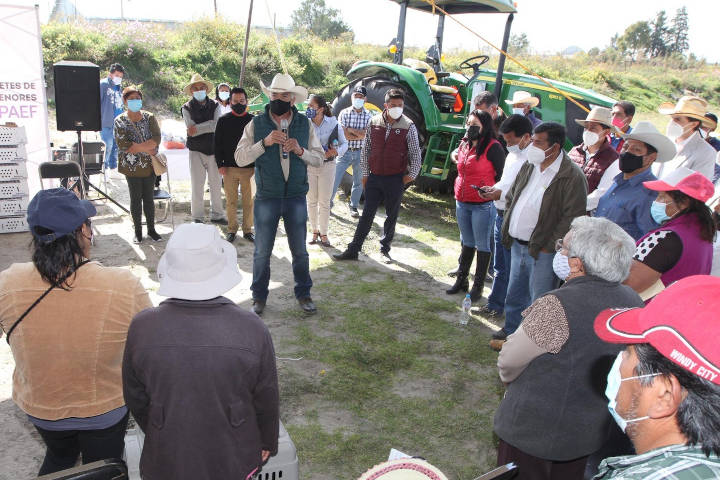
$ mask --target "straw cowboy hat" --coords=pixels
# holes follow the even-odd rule
[[[689,117],[701,121],[704,126],[709,127],[713,126],[712,120],[704,116],[708,105],[706,101],[696,96],[683,96],[678,101],[676,105],[671,102],[666,102],[660,105],[658,108],[659,113],[667,115],[676,115]]]
[[[609,128],[613,129],[612,118],[612,113],[610,109],[605,107],[594,107],[588,114],[585,120],[575,119],[574,121],[578,124],[584,127],[588,123],[592,122],[601,124]]]
[[[269,98],[271,93],[283,93],[288,92],[295,95],[295,103],[299,104],[305,101],[308,96],[308,92],[307,88],[295,84],[295,82],[290,75],[278,73],[273,78],[271,84],[267,87],[261,80],[260,84],[262,90]]]
[[[438,469],[429,463],[423,460],[415,458],[403,458],[385,462],[375,466],[363,474],[358,480],[447,480],[447,477]]]
[[[187,300],[208,300],[219,296],[230,290],[242,280],[237,263],[237,250],[233,245],[221,238],[216,226],[192,223],[181,225],[175,229],[158,264],[157,273],[160,285],[158,295]]]
[[[200,74],[196,73],[192,75],[190,82],[183,88],[183,93],[189,96],[192,95],[190,88],[193,84],[197,83],[201,83],[205,84],[208,92],[212,91],[214,87],[213,83],[204,79]]]
[[[676,154],[676,147],[674,142],[665,135],[658,131],[656,127],[651,122],[645,121],[640,121],[629,134],[623,134],[623,138],[627,140],[631,139],[641,141],[651,146],[657,150],[657,157],[655,162],[661,163],[666,162],[674,158]]]
[[[533,97],[529,92],[523,91],[515,91],[512,100],[505,100],[506,103],[510,105],[528,104],[532,107],[536,107],[539,103],[539,99],[537,97]]]

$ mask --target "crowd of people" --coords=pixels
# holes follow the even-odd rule
[[[39,191],[30,202],[27,221],[32,235],[32,263],[17,263],[0,273],[0,324],[14,355],[13,398],[40,434],[47,448],[40,475],[100,459],[121,457],[130,413],[146,435],[141,462],[142,478],[248,478],[278,449],[279,393],[272,337],[261,319],[269,297],[270,260],[281,218],[291,251],[295,298],[304,314],[315,314],[307,243],[330,247],[329,216],[341,173],[353,166],[349,213],[359,220],[351,243],[333,257],[339,261],[357,260],[381,202],[387,212],[380,239],[381,258],[388,263],[403,193],[420,172],[422,159],[417,127],[404,113],[404,91],[388,89],[381,114],[371,115],[364,106],[368,91],[360,84],[352,89],[351,104],[335,118],[327,102],[282,73],[260,86],[269,101],[262,113],[250,115],[246,90],[223,83],[216,87],[196,73],[183,90],[189,99],[182,107],[190,154],[192,222],[176,227],[157,266],[158,294],[168,298],[155,308],[139,280],[126,270],[91,262],[93,204],[62,188]],[[452,157],[458,172],[454,187],[461,250],[449,295],[467,292],[473,302],[480,301],[490,265],[493,283],[486,301],[474,313],[505,320],[489,341],[498,352],[498,372],[506,390],[494,417],[498,465],[514,462],[520,469],[519,479],[573,480],[595,471],[599,478],[720,478],[720,349],[713,337],[720,332],[720,279],[710,276],[718,223],[714,195],[718,155],[711,140],[718,121],[701,98],[688,96],[658,110],[669,118],[666,135],[646,121],[631,126],[636,107],[624,100],[610,108],[594,107],[577,123],[583,127],[582,142],[566,153],[566,127],[534,116],[537,98],[518,90],[507,102],[513,113],[505,116],[493,94],[484,91],[473,100],[464,137]],[[132,86],[121,89],[124,69],[115,63],[104,81],[103,136],[106,141],[106,168],[116,168],[127,177],[136,242],[143,241],[142,212],[150,239],[161,240],[154,227],[154,159],[161,140],[157,119],[143,108],[142,91]],[[222,296],[241,281],[236,252],[238,188],[242,197],[242,238],[255,243],[252,267],[252,314]],[[210,188],[210,222],[228,226],[223,238],[217,226],[205,224],[204,194],[206,179]],[[308,101],[304,115],[296,106]]]

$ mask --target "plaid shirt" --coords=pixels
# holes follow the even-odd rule
[[[407,174],[414,179],[418,176],[422,165],[422,155],[416,126],[411,123],[406,136],[408,151],[409,168]],[[368,124],[361,152],[361,165],[363,176],[368,177],[370,173],[369,161],[370,153],[372,147],[371,143],[370,125]],[[387,123],[384,116],[383,118],[386,126],[385,139],[387,139],[392,128],[392,124]]]
[[[362,130],[366,129],[372,116],[364,107],[359,114],[352,106],[342,110],[338,116],[338,122],[342,127]],[[348,141],[348,148],[353,149],[357,149],[362,147],[363,141],[362,139],[360,140],[352,140]]]
[[[671,446],[655,449],[640,455],[636,455],[607,458],[600,463],[598,475],[593,480],[604,480],[608,479],[627,480],[708,480],[720,478],[720,458],[712,453],[709,458],[704,454],[699,446],[671,445]]]

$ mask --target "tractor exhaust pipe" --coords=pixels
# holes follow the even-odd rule
[[[502,81],[504,68],[506,57],[505,53],[501,53],[499,60],[496,76],[495,88],[494,93],[499,100],[502,88]],[[502,52],[507,52],[510,34],[511,26],[512,22],[514,18],[514,14],[510,13],[507,19],[501,48]]]

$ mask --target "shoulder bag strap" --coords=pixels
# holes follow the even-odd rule
[[[89,262],[91,260],[84,260],[78,264],[76,269],[69,272],[60,279],[53,284],[38,298],[34,301],[19,318],[8,331],[6,334],[6,340],[9,345],[9,339],[11,334],[14,330],[30,312],[35,307],[55,288],[60,285],[68,278],[73,274],[82,266]]]

